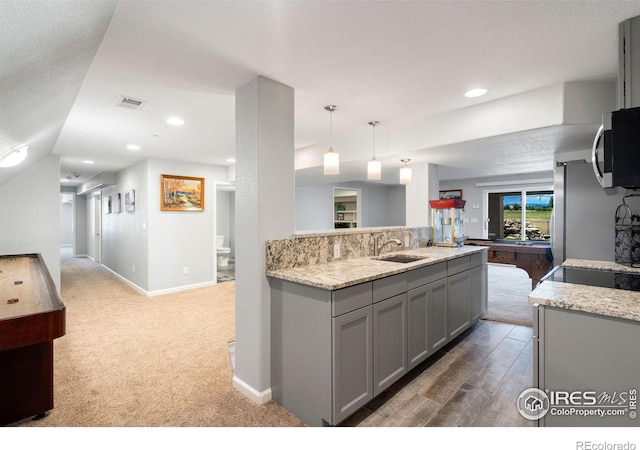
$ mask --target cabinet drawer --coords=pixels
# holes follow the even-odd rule
[[[407,292],[407,272],[395,275],[394,275],[373,281],[373,303]]]
[[[412,270],[407,273],[407,289],[410,290],[443,278],[447,277],[447,267],[446,262],[443,262],[432,265]]]
[[[450,276],[467,270],[471,267],[470,260],[470,256],[464,256],[448,261],[447,262],[447,275]]]
[[[482,252],[469,255],[470,261],[470,268],[479,266],[480,265],[485,264],[488,262],[487,251],[482,251]]]
[[[368,282],[333,291],[332,292],[332,316],[335,317],[368,305],[372,303],[372,282]]]

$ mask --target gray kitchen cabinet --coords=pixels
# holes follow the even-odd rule
[[[448,277],[447,283],[448,299],[447,307],[448,313],[448,328],[449,338],[453,339],[463,332],[470,324],[470,274],[468,270]]]
[[[486,252],[482,252],[485,257],[472,255],[437,263],[340,289],[331,290],[271,277],[271,380],[272,398],[311,426],[336,425],[354,413],[467,328],[479,318],[477,309],[486,310]]]
[[[575,311],[534,304],[533,312],[534,332],[534,386],[550,396],[550,406],[547,413],[538,420],[538,425],[547,427],[640,427],[638,394],[640,375],[640,353],[637,346],[640,341],[640,322],[579,311]],[[578,414],[583,409],[602,411],[602,417],[598,414]]]
[[[415,367],[448,342],[447,323],[447,281],[445,277],[441,279],[408,291],[407,296],[408,324],[408,361],[410,370]]]
[[[470,269],[470,277],[469,281],[470,285],[470,317],[472,322],[479,320],[488,307],[488,272],[487,265],[485,264]]]
[[[373,376],[373,319],[374,315],[372,308],[367,306],[333,318],[332,335],[333,348],[332,375],[333,393],[332,397],[333,411],[332,423],[338,423],[351,415],[372,399],[374,395]]]
[[[428,285],[427,298],[427,340],[429,356],[449,342],[448,333],[448,286],[447,279],[443,279]]]
[[[407,373],[408,369],[407,334],[407,292],[373,304],[373,374],[374,396],[378,395]]]

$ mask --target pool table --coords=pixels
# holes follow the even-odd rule
[[[534,289],[541,278],[549,272],[553,267],[553,259],[551,246],[548,242],[528,241],[514,241],[500,240],[478,239],[466,239],[464,245],[477,245],[489,247],[488,254],[488,262],[510,264],[515,265],[528,273],[532,281],[532,289]]]

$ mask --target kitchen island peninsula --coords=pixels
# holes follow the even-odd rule
[[[271,290],[272,392],[274,400],[312,426],[338,425],[480,319],[487,307],[487,248],[466,246],[457,248],[431,247],[417,248],[375,256],[367,256],[307,266],[268,270]]]

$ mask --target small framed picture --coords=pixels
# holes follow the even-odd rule
[[[458,189],[454,190],[440,190],[439,193],[439,198],[442,199],[462,199],[462,191],[461,189]]]
[[[113,196],[112,205],[112,209],[114,213],[120,213],[121,211],[121,195],[122,194],[118,193]]]
[[[135,210],[135,189],[131,189],[125,192],[125,211],[130,212],[134,212]]]
[[[344,219],[344,213],[338,213],[337,216],[337,220],[339,221],[343,221]]]

